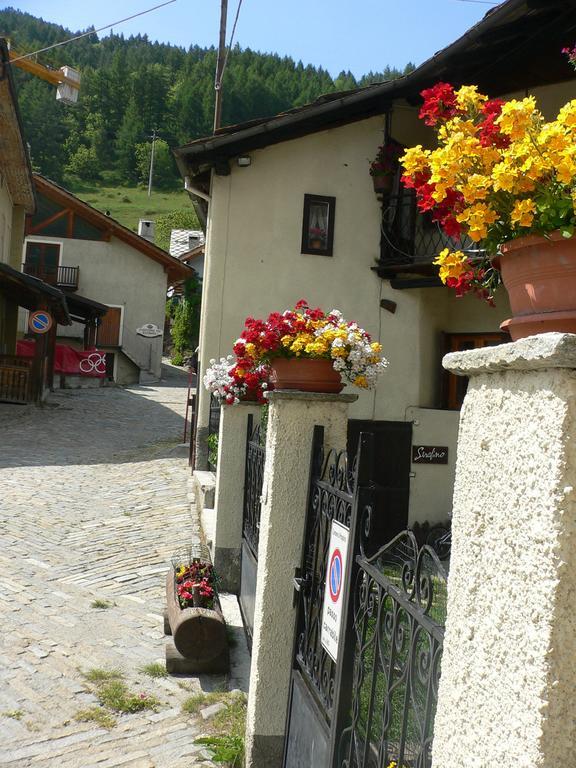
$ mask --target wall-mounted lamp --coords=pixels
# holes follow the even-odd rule
[[[247,167],[251,165],[251,156],[247,155],[243,155],[245,156],[241,156],[237,157],[237,165],[240,167]]]

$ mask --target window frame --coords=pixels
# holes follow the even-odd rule
[[[462,344],[467,343],[474,345],[467,349],[477,349],[509,342],[510,338],[507,333],[495,331],[488,331],[484,332],[443,332],[443,356],[449,352],[463,351]],[[441,408],[447,410],[460,411],[465,394],[467,389],[469,378],[455,375],[442,368],[441,397]]]
[[[334,227],[336,198],[332,196],[328,196],[305,193],[304,198],[301,244],[301,253],[312,255],[333,256]],[[312,248],[309,244],[309,235],[311,206],[316,203],[328,204],[328,224],[326,236],[326,248]]]

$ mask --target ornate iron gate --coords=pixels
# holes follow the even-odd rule
[[[395,760],[397,768],[429,768],[446,607],[446,571],[435,552],[427,545],[420,550],[413,534],[408,531],[400,534],[369,558],[370,545],[377,490],[371,479],[373,436],[362,432],[354,466],[350,469],[345,452],[322,455],[322,427],[315,430],[306,535],[302,566],[294,580],[298,598],[298,619],[284,761],[284,768],[387,768]],[[337,664],[332,660],[321,644],[321,625],[330,534],[333,519],[351,530]]]
[[[254,425],[254,420],[251,413],[248,417],[246,444],[246,458],[243,512],[241,566],[240,605],[247,634],[250,643],[252,638],[257,571],[259,532],[260,527],[261,501],[265,456],[264,437],[260,423]]]

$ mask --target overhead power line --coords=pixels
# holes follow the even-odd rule
[[[166,0],[165,2],[112,23],[86,32],[30,53],[23,55],[11,60],[12,63],[22,60],[64,45],[118,25],[136,18],[173,3],[178,0]]]
[[[220,76],[220,81],[217,87],[221,87],[222,81],[227,64],[229,55],[232,47],[237,24],[243,0],[239,0],[239,1],[235,18],[229,43],[226,54],[224,62]]]

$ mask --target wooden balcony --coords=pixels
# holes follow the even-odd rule
[[[43,265],[34,264],[25,262],[22,267],[22,271],[27,274],[42,280],[48,284],[63,290],[72,291],[78,290],[79,274],[79,267],[62,266],[56,267],[50,267]]]

